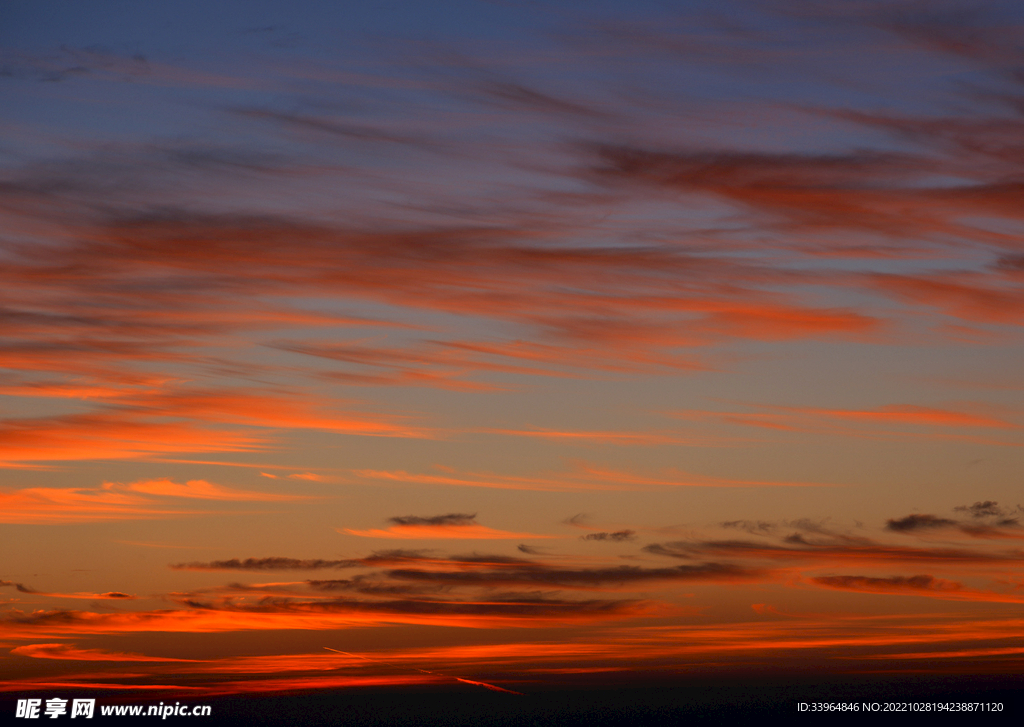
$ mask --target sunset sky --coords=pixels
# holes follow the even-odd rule
[[[462,685],[527,694],[543,685],[618,685],[735,674],[1020,674],[1024,665],[1024,8],[1018,3],[876,1],[335,2],[14,0],[0,9],[0,394],[0,690],[20,695],[125,689],[204,697],[384,685]]]

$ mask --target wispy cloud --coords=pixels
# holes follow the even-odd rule
[[[259,558],[234,559],[205,562],[193,562],[173,564],[169,567],[179,570],[250,570],[254,571],[273,570],[313,570],[329,568],[344,568],[353,567],[361,563],[357,560],[298,559],[285,557],[265,557]]]
[[[557,536],[514,532],[495,529],[478,524],[475,519],[475,515],[460,514],[456,513],[430,517],[404,516],[390,518],[391,527],[384,529],[356,530],[347,528],[338,531],[362,537],[410,539],[521,539],[551,538]]]
[[[1,518],[8,523],[59,523],[180,516],[198,512],[165,508],[152,499],[107,488],[28,488],[0,494],[0,501],[3,505]]]
[[[626,586],[639,583],[662,582],[736,582],[753,579],[764,575],[757,571],[730,564],[704,563],[666,568],[647,569],[633,566],[571,570],[533,564],[490,571],[472,570],[447,571],[399,569],[388,572],[390,578],[419,582],[482,586],[541,586],[567,588],[582,588]]]
[[[616,542],[631,541],[636,539],[636,533],[632,530],[627,529],[613,532],[599,532],[589,533],[579,537],[583,540],[594,541],[607,541]]]
[[[176,483],[168,479],[138,481],[124,485],[114,485],[112,489],[120,489],[157,496],[226,501],[292,501],[310,499],[304,496],[242,490],[231,488],[201,480],[191,480],[183,484]]]
[[[760,487],[795,487],[834,486],[825,484],[776,481],[745,480],[696,475],[671,469],[656,475],[609,469],[577,461],[569,471],[537,476],[514,476],[491,473],[461,473],[446,467],[438,467],[443,474],[425,474],[400,471],[354,470],[352,474],[363,479],[405,482],[432,485],[542,491],[583,491],[650,490],[679,487],[723,487],[727,488]]]
[[[233,502],[275,502],[298,501],[309,499],[305,496],[241,490],[194,479],[183,484],[164,478],[124,484],[109,482],[97,488],[63,488],[41,487],[0,492],[0,502],[3,506],[0,521],[12,523],[61,523],[184,516],[206,512],[201,510],[184,510],[167,507],[165,498],[179,498],[210,501]]]
[[[113,652],[97,649],[81,649],[69,644],[51,643],[47,644],[34,644],[16,647],[10,653],[33,658],[80,661],[139,662],[169,662],[196,663],[197,660],[148,656],[140,654]]]

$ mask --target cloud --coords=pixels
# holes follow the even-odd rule
[[[357,530],[346,528],[337,530],[343,533],[360,537],[400,539],[478,539],[491,540],[496,539],[503,540],[553,538],[558,536],[533,533],[527,533],[499,530],[476,524],[449,526],[396,526],[386,529],[379,529]]]
[[[814,483],[775,481],[743,480],[692,474],[670,468],[657,475],[610,469],[577,461],[570,471],[537,476],[515,476],[472,472],[462,473],[447,467],[441,468],[444,474],[422,474],[403,471],[353,470],[355,476],[367,479],[396,481],[423,484],[461,486],[534,491],[641,491],[677,487],[722,487],[735,488],[758,487],[829,487],[834,485]]]
[[[1004,509],[999,507],[997,502],[985,500],[987,501],[979,501],[969,506],[959,506],[954,508],[955,511],[964,512],[975,518],[979,518],[995,516],[1003,516],[1005,513]]]
[[[593,588],[665,581],[699,582],[706,581],[737,581],[750,580],[760,576],[763,572],[728,564],[705,563],[694,565],[685,565],[672,568],[648,569],[632,566],[622,566],[610,568],[574,569],[555,568],[534,564],[491,570],[430,571],[405,569],[390,570],[387,574],[390,578],[420,582],[467,586],[541,586],[567,588]]]
[[[886,527],[887,529],[899,532],[910,532],[918,530],[926,530],[949,527],[957,525],[956,521],[925,514],[912,514],[899,519],[888,519]]]
[[[869,151],[830,155],[806,153],[737,152],[733,151],[672,151],[632,146],[600,143],[592,146],[594,180],[613,185],[641,185],[651,188],[665,188],[692,193],[709,193],[763,216],[758,222],[761,226],[799,232],[854,231],[887,234],[923,233],[928,230],[928,219],[905,213],[890,202],[897,195],[913,197],[902,184],[921,177],[934,166],[927,161],[913,156]]]
[[[401,527],[414,526],[425,526],[429,527],[434,526],[468,526],[476,524],[475,522],[476,514],[469,514],[454,513],[450,514],[429,517],[407,516],[390,517],[387,521]]]
[[[145,409],[152,414],[167,416],[184,416],[210,422],[247,425],[272,428],[311,429],[369,436],[385,436],[414,437],[429,436],[424,432],[381,416],[337,415],[325,412],[295,396],[279,396],[249,391],[183,390],[129,397],[128,404]]]
[[[730,540],[658,543],[644,546],[643,550],[653,554],[686,559],[712,556],[817,562],[838,564],[850,562],[873,563],[941,563],[951,565],[977,565],[1004,566],[1024,561],[1024,556],[1017,553],[994,553],[963,548],[916,548],[867,542],[831,543],[815,543],[798,534],[787,538],[785,542],[803,547],[789,547],[761,542]]]
[[[266,441],[262,436],[204,428],[189,422],[149,421],[135,412],[70,415],[24,419],[9,419],[0,421],[0,442],[4,450],[1,462],[89,460],[135,458],[141,455],[186,452],[226,452],[245,451],[263,448]]]
[[[557,537],[543,534],[519,533],[494,529],[476,523],[474,514],[451,513],[432,517],[404,516],[392,517],[388,521],[394,524],[388,529],[355,530],[346,528],[338,531],[351,535],[376,538],[423,539],[505,539],[546,538]]]
[[[62,45],[60,51],[43,55],[25,53],[11,54],[4,60],[11,63],[9,75],[53,83],[85,79],[111,82],[119,85],[125,83],[189,88],[208,87],[223,89],[254,89],[265,87],[267,83],[244,77],[210,73],[187,67],[152,60],[141,54],[128,56],[98,47],[79,48]]]
[[[919,575],[910,577],[898,576],[885,578],[879,577],[853,576],[824,576],[814,577],[810,579],[814,583],[836,589],[882,593],[896,592],[935,591],[942,592],[959,591],[963,585],[954,582],[937,579],[929,575]]]
[[[97,488],[30,488],[0,493],[0,522],[48,524],[144,518],[160,518],[199,514],[206,511],[168,509],[159,498],[167,497],[226,502],[279,502],[308,500],[305,496],[289,495],[234,489],[200,480],[192,480],[180,485],[167,478],[142,480],[127,484],[108,482]]]
[[[11,653],[33,658],[80,661],[143,662],[165,662],[196,663],[197,660],[161,657],[153,657],[140,654],[129,653],[111,652],[99,649],[81,649],[69,644],[49,643],[51,644],[34,644],[21,646],[11,649]]]
[[[64,593],[54,592],[26,591],[38,596],[44,596],[54,598],[92,600],[134,600],[137,596],[118,591],[114,591],[101,593],[87,592]]]
[[[1006,325],[1021,325],[1020,315],[1024,310],[1024,295],[1013,281],[1004,281],[995,276],[963,273],[956,276],[940,274],[926,274],[914,276],[878,273],[870,277],[869,282],[874,289],[897,299],[934,308],[949,316],[971,322]]]
[[[66,593],[40,591],[29,587],[23,584],[4,580],[0,580],[0,587],[14,587],[18,592],[39,597],[44,597],[68,599],[99,600],[134,600],[136,596],[118,591],[103,592],[105,593],[86,592]]]
[[[848,424],[887,427],[874,434],[887,436],[903,432],[895,427],[964,428],[979,428],[1017,430],[1021,425],[985,414],[906,404],[885,405],[874,409],[853,410],[806,407],[793,407],[752,404],[750,406],[768,412],[681,412],[676,416],[702,419],[711,418],[734,424],[785,431],[861,436],[868,430],[848,426]],[[924,436],[935,437],[930,433]]]
[[[51,524],[132,519],[173,517],[200,513],[196,512],[164,508],[149,498],[108,488],[48,488],[38,487],[0,493],[0,522],[35,524]]]
[[[357,560],[325,560],[317,558],[308,560],[301,560],[297,558],[287,558],[273,557],[271,558],[248,558],[241,560],[234,558],[227,560],[214,560],[207,562],[194,561],[189,563],[176,563],[170,566],[176,570],[315,570],[323,568],[349,568],[359,564]]]
[[[298,559],[283,557],[265,557],[261,558],[234,559],[217,561],[180,563],[171,565],[171,569],[182,570],[250,570],[254,571],[277,570],[312,570],[332,568],[348,568],[357,566],[362,563],[357,560]]]
[[[751,534],[762,535],[769,535],[773,533],[777,527],[775,523],[764,521],[737,520],[719,523],[722,528],[734,528],[743,530]]]
[[[307,473],[295,473],[287,476],[290,479],[304,480],[318,482],[327,482],[332,480],[331,476],[319,475],[320,474],[305,472]]]
[[[581,376],[591,372],[666,372],[715,368],[702,350],[736,341],[877,340],[925,310],[962,321],[1016,326],[1022,309],[1013,236],[977,219],[1019,220],[1020,128],[1011,23],[962,26],[914,12],[859,8],[787,11],[773,27],[743,18],[742,33],[667,25],[655,31],[626,23],[579,42],[594,44],[579,60],[600,64],[610,58],[665,59],[727,74],[738,70],[827,68],[841,74],[851,57],[935,63],[934,53],[999,85],[985,92],[973,87],[946,117],[935,113],[838,111],[785,97],[742,105],[745,117],[784,121],[832,140],[824,150],[801,138],[740,146],[729,136],[723,105],[640,84],[630,92],[652,103],[625,113],[617,94],[565,92],[505,73],[436,68],[437,78],[382,78],[290,63],[270,75],[405,90],[413,116],[373,119],[312,101],[287,110],[258,102],[229,111],[233,143],[105,144],[72,157],[27,163],[6,173],[0,203],[12,229],[34,229],[48,244],[29,244],[16,234],[4,246],[5,330],[13,341],[0,351],[2,363],[27,377],[13,387],[40,394],[40,372],[93,391],[88,416],[109,416],[110,399],[98,395],[130,376],[195,380],[213,361],[227,369],[267,372],[276,368],[253,354],[255,345],[295,357],[294,373],[322,382],[491,390],[515,388],[508,376]],[[177,451],[226,451],[267,444],[277,433],[227,432],[209,423],[273,429],[316,429],[367,436],[432,436],[406,417],[323,409],[309,390],[241,396],[234,390],[179,391],[167,384],[124,401],[123,428],[14,447],[10,461],[132,456],[175,444]],[[277,83],[198,71],[96,49],[68,49],[50,57],[15,55],[10,72],[36,78],[122,78],[147,83],[271,88]],[[276,199],[304,198],[311,179],[352,202],[358,214],[318,218],[296,208],[264,213],[259,190],[273,187]],[[419,96],[451,84],[490,111],[455,124]],[[508,429],[504,433],[562,440],[669,443],[670,434]],[[494,149],[516,148],[514,165],[543,154],[545,172],[495,196],[493,181],[510,178]],[[471,183],[422,179],[423,154],[440,154],[475,168]],[[299,297],[336,310],[338,302],[379,306],[394,320],[358,321],[299,309]],[[318,153],[264,153],[241,142],[254,134],[297,135]],[[186,417],[177,431],[139,441],[118,436],[132,425],[156,426],[160,411]],[[819,27],[867,45],[822,48],[802,42],[810,14]],[[321,331],[339,326],[405,328],[387,343]],[[443,331],[413,341],[410,311],[443,317]],[[892,410],[881,421],[949,427],[925,412]],[[872,261],[901,259],[899,274],[881,264],[839,269],[826,261],[843,256]],[[542,130],[540,143],[505,130],[524,114]],[[227,191],[242,203],[232,212],[214,212],[208,198]],[[487,336],[460,335],[461,321],[491,320]],[[653,108],[670,109],[679,133],[666,135]],[[385,164],[352,151],[367,144],[391,154]],[[407,199],[400,214],[364,200]],[[461,133],[464,123],[495,124],[483,135]],[[964,427],[1000,427],[979,414]],[[949,257],[971,257],[962,270],[949,270]],[[670,210],[664,219],[641,205],[653,202]],[[985,269],[970,250],[998,261]],[[546,139],[569,139],[552,154]],[[882,83],[861,71],[857,83]],[[67,421],[39,422],[41,428],[58,428]],[[836,143],[852,130],[858,143]]]
[[[602,444],[613,444],[627,446],[650,446],[670,444],[702,445],[709,446],[722,442],[717,438],[658,432],[573,431],[496,429],[475,430],[482,433],[521,437],[537,438],[561,443]]]
[[[562,521],[562,523],[570,526],[588,529],[595,529],[585,523],[589,517],[586,513],[578,513],[575,515],[567,518]]]
[[[635,540],[635,531],[626,529],[626,530],[611,532],[599,532],[591,533],[581,536],[580,539],[584,540],[605,541],[622,542]]]
[[[315,591],[324,592],[351,591],[365,595],[387,597],[398,597],[421,596],[432,593],[439,593],[442,589],[438,587],[428,587],[390,583],[363,577],[357,576],[351,579],[313,580],[306,581],[307,585]]]
[[[955,507],[953,511],[967,513],[972,519],[966,522],[942,518],[931,515],[910,515],[897,520],[891,519],[887,521],[887,529],[899,532],[906,532],[955,527],[961,532],[975,538],[993,538],[1016,539],[1024,538],[1024,534],[1014,531],[1019,525],[1019,517],[1011,517],[1015,511],[1000,507],[996,501],[977,501],[973,505]],[[978,522],[986,518],[989,522]]]
[[[967,588],[958,582],[939,579],[929,575],[883,577],[853,576],[825,576],[813,577],[809,580],[818,585],[841,590],[870,593],[925,596],[944,600],[971,601],[986,603],[1024,603],[1024,597],[1013,593],[989,591]]]
[[[306,133],[312,132],[316,135],[332,136],[368,142],[376,142],[421,145],[427,144],[428,140],[421,136],[401,135],[386,131],[380,126],[349,123],[323,116],[315,116],[292,113],[285,113],[268,109],[248,108],[236,108],[232,112],[239,116],[257,120],[273,122],[291,130]]]
[[[262,630],[334,630],[345,627],[414,624],[471,628],[536,627],[635,617],[653,612],[653,604],[632,600],[571,600],[524,594],[506,594],[484,600],[418,598],[413,596],[385,599],[330,598],[313,600],[290,597],[260,599],[259,603],[214,602],[184,599],[177,609],[107,613],[62,610],[39,611],[29,614],[7,611],[0,618],[0,634],[5,638],[38,638],[42,636],[67,636],[93,634],[123,634],[157,632],[211,633]]]
[[[164,479],[138,481],[125,485],[107,483],[104,487],[161,496],[228,501],[292,501],[308,499],[302,496],[240,490],[210,483],[203,480],[191,480],[184,484],[178,484],[168,479]]]
[[[399,565],[425,565],[456,566],[464,568],[481,568],[525,565],[533,561],[498,555],[438,556],[430,555],[431,551],[399,549],[376,550],[369,556],[342,560],[300,559],[281,557],[245,558],[206,562],[194,562],[174,564],[170,568],[185,570],[300,570],[363,567],[385,567]]]

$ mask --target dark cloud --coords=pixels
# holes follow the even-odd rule
[[[585,513],[579,513],[570,517],[569,517],[562,521],[562,523],[568,525],[576,527],[589,527],[585,524],[589,516]]]
[[[1004,515],[1004,509],[998,506],[998,502],[986,500],[988,501],[978,501],[969,506],[959,506],[954,508],[955,511],[964,512],[975,518],[992,517],[996,517]]]
[[[995,501],[976,501],[970,506],[958,506],[953,510],[969,515],[972,519],[965,522],[924,514],[914,514],[898,519],[887,520],[887,529],[898,532],[908,532],[953,527],[972,537],[981,538],[1000,538],[1015,537],[1011,530],[1020,526],[1020,518],[1013,515],[1015,510],[1002,507]]]
[[[325,592],[350,591],[372,596],[406,596],[436,592],[443,589],[443,587],[430,587],[402,584],[387,583],[364,576],[357,576],[351,579],[325,580],[311,580],[305,581],[312,590]]]
[[[354,568],[359,567],[375,568],[396,566],[436,565],[475,568],[527,567],[533,565],[533,561],[508,556],[494,555],[435,556],[424,550],[391,549],[378,551],[366,557],[340,560],[310,559],[299,559],[280,557],[253,558],[172,564],[170,568],[178,570],[245,570],[256,571],[279,570],[306,570]]]
[[[491,81],[481,85],[481,89],[487,96],[503,105],[519,109],[547,114],[565,115],[596,119],[607,119],[609,114],[583,104],[543,92],[515,81]]]
[[[936,579],[928,574],[907,577],[899,576],[886,578],[880,577],[852,576],[830,576],[814,577],[809,580],[815,583],[829,587],[850,590],[879,591],[942,591],[946,592],[959,590],[962,586],[958,583]]]
[[[878,6],[868,17],[870,22],[887,29],[914,43],[937,52],[981,61],[997,68],[1007,65],[1007,70],[1015,69],[1020,63],[1018,21],[996,2],[955,2],[935,3],[913,2],[909,3]]]
[[[961,524],[960,530],[971,537],[982,538],[993,538],[1022,537],[1013,533],[1013,529],[1019,528],[1020,522],[1018,518],[1007,518],[995,522],[991,524]]]
[[[906,532],[955,526],[957,522],[953,520],[942,518],[927,514],[912,514],[902,518],[887,520],[886,529],[899,532]]]
[[[626,529],[626,530],[611,532],[602,532],[592,533],[585,535],[579,537],[583,540],[604,541],[610,541],[619,542],[635,540],[635,531]]]
[[[0,587],[14,587],[18,592],[29,594],[38,594],[39,592],[26,586],[23,584],[4,580],[0,580]]]
[[[611,568],[577,569],[551,568],[537,564],[493,570],[436,571],[401,569],[388,571],[388,577],[400,580],[468,586],[539,586],[573,588],[585,588],[657,581],[712,581],[749,579],[757,576],[760,571],[727,564],[713,563],[694,564],[668,568],[648,569],[632,566],[623,566]]]
[[[363,614],[483,618],[586,620],[596,618],[636,615],[645,609],[645,603],[634,600],[572,600],[533,596],[512,595],[485,601],[406,598],[383,600],[365,600],[341,598],[313,601],[289,598],[265,598],[254,604],[240,604],[232,601],[210,602],[188,599],[179,602],[186,610],[228,613],[278,615],[286,616]],[[156,628],[178,622],[175,618],[181,611],[167,610],[142,612],[102,614],[67,610],[54,610],[26,613],[9,611],[0,615],[0,626],[7,624],[20,627],[47,629],[87,629],[89,633],[120,630],[126,624]],[[294,629],[294,622],[283,620],[281,624]]]
[[[178,570],[251,570],[255,571],[276,570],[309,570],[335,568],[348,568],[363,565],[362,561],[356,560],[298,559],[282,557],[267,557],[263,558],[247,558],[243,560],[235,559],[206,562],[194,562],[173,564],[169,567]]]
[[[431,551],[421,550],[393,549],[376,551],[370,556],[360,559],[361,564],[369,566],[376,566],[397,565],[411,563],[415,563],[427,560],[435,560],[436,558],[427,554]]]
[[[398,516],[389,518],[388,521],[398,526],[465,526],[475,524],[476,514],[453,513],[429,517],[407,516]]]
[[[321,115],[289,113],[269,109],[249,108],[237,108],[233,113],[241,117],[272,122],[294,131],[312,132],[344,139],[363,142],[378,142],[408,144],[419,146],[430,145],[426,137],[398,134],[379,126],[351,123],[340,118]]]
[[[336,599],[325,601],[305,601],[293,599],[265,599],[256,605],[217,604],[189,601],[184,604],[193,609],[259,613],[365,613],[423,615],[538,617],[566,617],[607,614],[613,615],[631,611],[639,602],[618,600],[564,600],[541,597],[527,598],[518,597],[505,600],[471,601],[423,599],[374,600]]]
[[[764,521],[737,520],[719,523],[722,528],[733,528],[743,530],[751,534],[769,535],[776,529],[776,525],[772,522]]]
[[[829,525],[828,519],[820,520],[813,520],[809,518],[802,518],[785,522],[786,525],[797,529],[803,533],[818,537],[813,544],[838,543],[869,543],[870,541],[862,536],[852,535]]]
[[[790,544],[812,546],[815,544],[808,540],[803,534],[797,533],[793,533],[783,538],[783,542]]]
[[[861,562],[924,562],[958,564],[1004,564],[1024,561],[1024,553],[993,553],[964,549],[942,548],[918,548],[888,545],[866,541],[843,543],[817,543],[809,541],[798,533],[786,538],[787,543],[804,547],[789,547],[761,542],[737,540],[705,541],[682,541],[648,545],[643,548],[644,552],[676,558],[687,559],[723,556],[734,558],[747,558],[773,560],[815,561],[828,563]]]
[[[840,229],[889,234],[922,230],[923,221],[901,212],[890,211],[879,193],[879,187],[886,188],[889,194],[897,193],[899,179],[921,175],[930,165],[908,156],[867,152],[844,155],[791,154],[671,151],[619,145],[598,144],[591,148],[596,160],[592,171],[595,179],[614,184],[638,184],[696,193],[713,193],[750,210],[770,215],[773,221],[760,219],[755,222],[762,227],[779,226],[806,231]]]
[[[995,264],[998,269],[1011,272],[1024,272],[1024,254],[1017,254],[1013,255],[1003,255],[998,258]]]

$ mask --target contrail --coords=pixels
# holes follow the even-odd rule
[[[379,659],[372,659],[368,657],[327,647],[322,648],[334,652],[365,660],[384,664],[398,668],[412,669],[427,674],[453,679],[459,682],[480,686],[493,691],[525,696],[523,693],[503,688],[499,686],[479,681],[472,680],[431,671],[405,665],[399,665]]]

